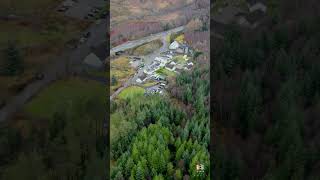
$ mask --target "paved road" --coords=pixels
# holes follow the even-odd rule
[[[165,37],[169,34],[183,31],[184,30],[184,26],[182,26],[166,31],[151,35],[137,40],[129,41],[118,46],[114,47],[110,50],[110,55],[112,55],[119,51],[124,51],[143,44],[158,39]]]
[[[68,50],[58,57],[57,57],[55,62],[46,66],[43,71],[44,75],[44,79],[40,80],[28,85],[24,90],[17,95],[12,98],[12,100],[7,103],[7,105],[0,109],[0,123],[10,118],[10,116],[21,109],[25,103],[38,93],[41,89],[47,86],[52,82],[66,75],[74,72],[79,73],[81,72],[81,66],[83,59],[91,52],[90,47],[99,45],[99,44],[105,42],[106,34],[100,32],[105,32],[106,26],[106,20],[102,20],[100,24],[94,24],[86,30],[91,32],[91,37],[84,43],[80,45],[74,50]]]

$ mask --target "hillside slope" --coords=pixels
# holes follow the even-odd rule
[[[153,1],[149,0],[123,0],[121,1],[111,0],[110,4],[111,20],[111,44],[114,46],[122,43],[128,40],[136,39],[150,34],[159,32],[179,26],[187,24],[193,17],[201,16],[199,15],[203,14],[208,14],[208,11],[204,10],[209,8],[209,2],[205,0],[157,0]]]

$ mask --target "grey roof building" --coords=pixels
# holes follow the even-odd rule
[[[100,57],[98,58],[102,61],[105,61],[107,57],[107,44],[109,43],[105,42],[103,43],[98,46],[93,48],[92,52],[98,57]]]
[[[97,68],[98,69],[102,67],[103,65],[102,61],[93,53],[89,53],[91,54],[87,55],[83,62],[85,64],[93,68]]]

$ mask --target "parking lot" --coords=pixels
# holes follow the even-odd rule
[[[159,82],[158,84],[150,87],[145,88],[145,95],[158,94],[163,94],[164,92],[165,87],[166,89],[166,84],[163,82]]]

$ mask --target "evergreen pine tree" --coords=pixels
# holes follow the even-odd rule
[[[145,178],[145,171],[142,166],[140,162],[139,162],[137,166],[136,175],[135,176],[137,180],[144,180]]]
[[[4,51],[5,59],[5,63],[4,68],[6,69],[3,69],[4,74],[12,76],[13,75],[17,75],[23,72],[23,63],[22,58],[20,54],[19,50],[14,42],[9,42],[7,47]]]

